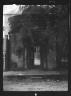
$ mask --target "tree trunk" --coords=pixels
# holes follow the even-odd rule
[[[48,60],[49,48],[49,39],[46,44],[47,48],[46,46],[47,50],[46,48],[47,52],[46,50],[47,54],[46,55],[47,62],[46,66],[47,64],[46,68],[47,66],[47,70],[48,68]]]
[[[34,68],[34,46],[32,46],[31,49],[31,68]]]
[[[43,64],[44,66],[44,61],[43,57],[44,59],[43,52],[43,46],[41,44],[40,49],[40,54],[41,66],[42,70],[44,68]]]
[[[23,69],[25,69],[25,46],[23,46]]]
[[[41,65],[42,69],[46,69],[47,67],[47,47],[46,43],[44,44],[42,44],[40,48],[40,53]]]
[[[60,46],[57,44],[56,51],[56,59],[57,69],[58,69],[62,66],[60,65],[61,63],[61,56],[62,58],[61,53],[62,53],[61,50]]]
[[[25,47],[25,69],[27,69],[27,47]]]
[[[30,49],[29,51],[29,46],[28,44],[27,51],[27,67],[29,70],[29,55]]]
[[[28,67],[30,70],[31,58],[31,49],[29,45],[28,54]]]
[[[43,48],[44,50],[44,54],[43,52],[44,56],[43,59],[44,57],[44,69],[48,68],[47,67],[47,44],[45,43],[43,47],[45,48]]]
[[[29,69],[33,68],[34,62],[34,50],[32,46],[28,44],[28,48],[27,46],[28,52],[28,59],[27,57],[28,67]]]

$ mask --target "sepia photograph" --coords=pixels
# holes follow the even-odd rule
[[[11,5],[3,5],[3,91],[68,91],[68,41],[69,17],[69,13],[68,5],[19,5],[13,4]]]

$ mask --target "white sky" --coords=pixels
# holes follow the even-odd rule
[[[17,14],[21,14],[21,11],[19,11],[19,6],[21,5],[17,5],[13,4],[14,5],[4,5],[3,8],[3,25],[5,29],[3,32],[3,37],[4,39],[5,35],[8,35],[9,29],[8,18]],[[24,6],[26,5],[22,5],[20,6]],[[9,14],[9,15],[8,16],[8,14]]]
[[[13,4],[14,5],[4,5],[3,8],[3,25],[5,30],[3,32],[3,37],[4,39],[5,35],[8,35],[9,29],[8,18],[14,15],[19,14],[20,14],[19,11],[19,6],[21,5],[17,5]],[[9,15],[8,16],[8,14],[9,14]]]

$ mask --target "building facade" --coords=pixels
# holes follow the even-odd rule
[[[9,33],[9,39],[10,40],[6,39],[6,49],[5,53],[7,57],[7,58],[5,57],[7,61],[6,61],[4,66],[8,66],[3,68],[6,70],[18,70],[33,69],[37,69],[35,68],[40,69],[44,69],[51,70],[56,69],[56,52],[54,51],[49,50],[48,52],[48,47],[46,46],[47,47],[43,47],[46,45],[31,45],[29,41],[27,45],[25,42],[24,42],[20,33],[14,33],[16,34],[12,33]]]

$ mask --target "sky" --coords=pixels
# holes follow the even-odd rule
[[[3,30],[4,28],[3,33],[3,37],[4,39],[5,35],[8,35],[9,29],[10,31],[8,20],[8,18],[17,14],[19,14],[19,6],[21,5],[17,5],[13,4],[14,5],[4,5],[3,8]],[[8,14],[9,14],[9,15],[8,16]]]
[[[3,8],[3,30],[4,28],[3,33],[3,38],[4,38],[6,34],[7,36],[10,29],[9,26],[8,18],[17,14],[21,14],[21,11],[19,11],[19,6],[21,5],[17,5],[13,4],[14,5],[4,5]],[[20,6],[24,6],[26,5],[22,5]],[[44,6],[45,6],[45,5],[44,4]]]

